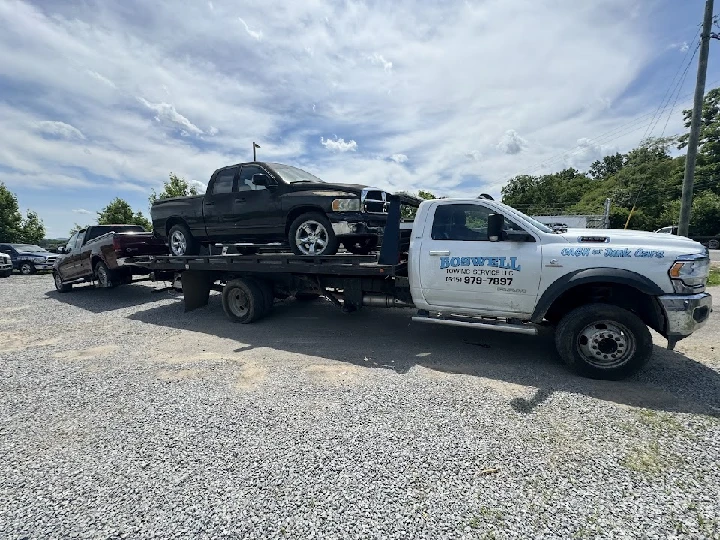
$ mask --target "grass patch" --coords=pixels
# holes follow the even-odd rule
[[[668,413],[660,413],[646,409],[641,409],[637,414],[639,422],[644,425],[662,432],[669,433],[682,431],[684,428],[681,423],[670,414]]]
[[[720,285],[720,267],[716,266],[711,266],[708,281],[706,286],[716,286]]]
[[[657,441],[649,444],[632,449],[629,454],[625,457],[623,464],[629,469],[637,472],[648,473],[659,472],[662,468],[663,463]]]

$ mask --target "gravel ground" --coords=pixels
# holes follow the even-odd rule
[[[272,316],[254,325],[233,325],[225,320],[217,294],[204,309],[186,314],[176,293],[151,294],[152,288],[139,283],[109,291],[81,287],[64,296],[54,292],[50,276],[13,277],[0,282],[0,538],[591,538],[720,538],[720,315],[671,353],[660,336],[652,363],[638,376],[623,382],[591,381],[572,376],[557,362],[550,339],[410,324],[407,310],[378,310],[344,315],[322,300],[309,305],[291,301],[277,303]]]

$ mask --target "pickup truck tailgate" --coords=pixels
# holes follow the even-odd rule
[[[168,253],[167,247],[164,241],[150,233],[116,233],[113,238],[113,247],[117,258],[145,255],[164,255]]]

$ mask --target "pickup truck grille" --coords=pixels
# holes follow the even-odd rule
[[[46,259],[48,264],[54,264],[58,257],[56,256],[47,256]]]
[[[369,213],[386,214],[388,209],[387,196],[386,191],[367,189],[363,191],[361,199],[363,211]]]

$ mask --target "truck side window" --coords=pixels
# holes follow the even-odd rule
[[[437,240],[482,241],[488,241],[487,227],[488,217],[493,212],[489,209],[479,205],[467,204],[447,204],[438,206],[435,212],[431,235],[432,239]]]
[[[252,179],[255,174],[268,174],[261,167],[254,165],[244,165],[241,169],[238,184],[238,191],[261,190],[267,188],[264,186],[257,186],[252,183]]]
[[[79,234],[77,231],[68,241],[65,248],[66,253],[68,253],[74,249],[77,238]]]
[[[223,170],[217,176],[213,185],[213,189],[212,191],[213,195],[229,193],[232,193],[233,189],[233,184],[236,171],[236,167],[231,169]]]

